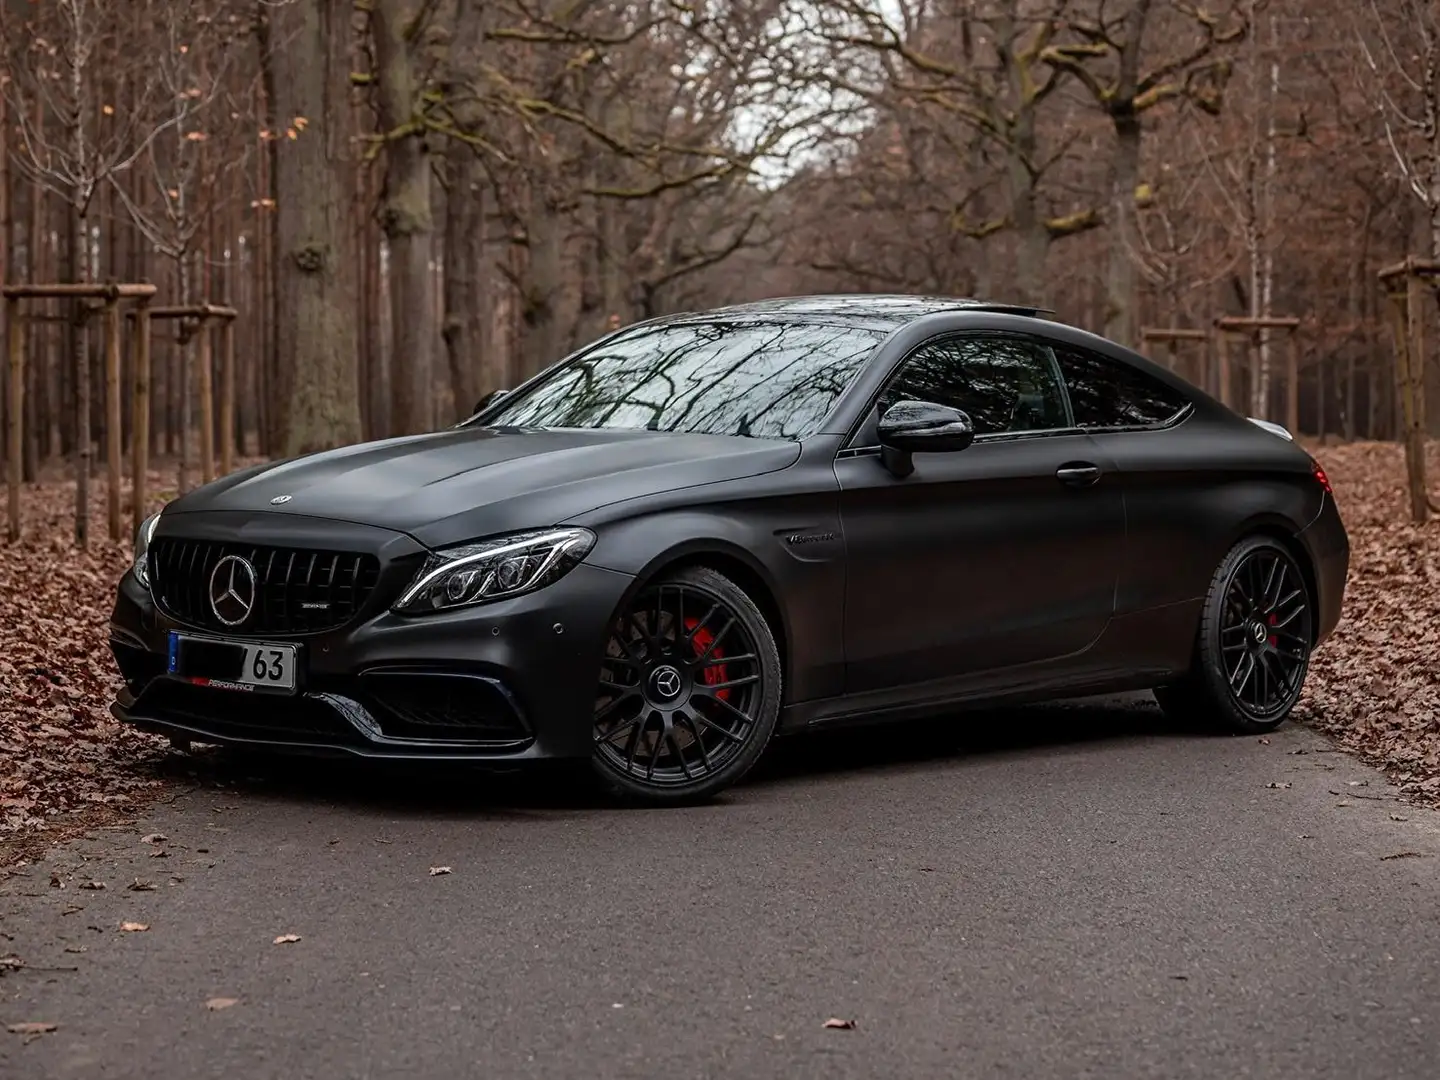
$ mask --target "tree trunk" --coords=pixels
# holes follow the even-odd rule
[[[275,400],[281,407],[281,453],[288,457],[358,440],[360,434],[356,358],[354,249],[346,209],[350,180],[347,95],[351,3],[347,0],[316,0],[270,7],[272,49],[267,54],[275,93],[274,112],[278,118],[302,118],[293,138],[280,139],[275,164],[276,230],[280,245],[276,253],[276,349],[282,362]]]
[[[1395,398],[1400,414],[1399,425],[1404,443],[1408,490],[1412,522],[1424,524],[1429,512],[1426,485],[1423,394],[1423,384],[1418,374],[1424,355],[1423,335],[1424,315],[1421,296],[1423,285],[1418,277],[1410,275],[1403,286],[1405,291],[1392,297],[1392,319],[1395,347]]]
[[[445,314],[443,329],[457,420],[469,415],[478,397],[502,386],[494,362],[491,328],[493,303],[485,259],[484,214],[484,176],[472,147],[455,140],[448,150],[450,183],[446,199],[444,249],[444,292]]]
[[[11,280],[11,267],[12,195],[9,168],[9,153],[0,153],[0,285]],[[12,407],[11,403],[10,380],[7,376],[0,391],[0,428],[8,432]],[[4,94],[0,94],[0,138],[8,138],[9,122],[7,107],[9,101]],[[10,448],[10,441],[7,435],[4,451],[0,455],[0,460],[5,460],[7,477]],[[8,330],[5,339],[8,341]]]
[[[274,444],[270,422],[270,403],[268,399],[269,339],[273,329],[273,307],[270,303],[271,293],[268,287],[270,220],[275,215],[263,207],[263,200],[269,196],[269,174],[266,168],[267,154],[256,154],[256,190],[260,197],[250,219],[250,245],[249,306],[247,322],[248,358],[251,375],[258,453],[267,455]]]
[[[381,130],[387,134],[385,188],[380,211],[382,226],[389,244],[391,305],[393,431],[404,435],[425,429],[435,341],[439,340],[431,263],[433,230],[431,165],[423,130],[407,130],[417,112],[422,88],[413,53],[420,34],[412,24],[420,5],[399,0],[376,0],[370,11],[378,75],[377,98]]]
[[[539,193],[535,194],[536,212],[531,213],[527,226],[528,243],[522,303],[523,337],[519,351],[520,379],[527,378],[558,360],[562,330],[559,307],[563,276],[563,232],[566,222],[553,202]]]
[[[8,450],[7,473],[7,534],[9,542],[14,543],[20,539],[20,488],[23,481],[22,473],[23,453],[21,446],[24,390],[24,349],[22,323],[19,300],[6,298],[4,302],[7,319],[6,344],[6,379],[9,390],[9,397],[14,406],[7,419],[6,440]]]
[[[604,199],[599,206],[600,239],[599,252],[600,294],[606,330],[630,323],[634,317],[625,271],[628,253],[626,246],[624,207],[612,199]]]
[[[1105,276],[1106,294],[1104,329],[1105,336],[1132,348],[1138,345],[1135,321],[1136,271],[1133,252],[1136,245],[1135,228],[1135,194],[1138,187],[1142,136],[1142,124],[1131,108],[1114,116],[1116,146],[1110,181],[1108,251]]]
[[[360,235],[364,251],[362,289],[365,298],[362,331],[370,346],[367,359],[368,367],[365,383],[368,395],[368,409],[371,427],[368,433],[369,438],[384,438],[392,433],[389,387],[389,350],[384,329],[386,324],[381,264],[382,237],[372,214],[367,213],[364,227]],[[367,208],[374,205],[373,184],[367,183]]]

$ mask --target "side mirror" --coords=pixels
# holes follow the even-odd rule
[[[476,415],[491,404],[508,393],[510,391],[503,389],[496,389],[485,395],[477,402],[471,415]]]
[[[961,410],[929,402],[901,401],[889,407],[880,418],[878,428],[882,462],[895,476],[904,478],[913,472],[912,454],[916,452],[957,452],[968,448],[974,440],[974,426],[969,416]]]

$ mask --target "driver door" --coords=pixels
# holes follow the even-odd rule
[[[1098,639],[1113,613],[1125,531],[1123,502],[1113,465],[1091,437],[1075,428],[1056,361],[1045,344],[1016,335],[966,334],[931,339],[902,362],[880,395],[873,415],[836,462],[848,564],[844,624],[847,693],[861,692],[965,678],[1018,665],[1044,663],[1082,652]],[[901,400],[927,401],[960,409],[970,415],[977,434],[971,447],[958,452],[913,454],[914,473],[899,479],[881,464],[875,423],[886,408]]]

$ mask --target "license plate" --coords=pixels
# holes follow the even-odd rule
[[[169,638],[168,670],[171,675],[195,685],[251,692],[259,691],[294,693],[297,685],[299,650],[294,644],[240,641],[190,636],[171,631]]]

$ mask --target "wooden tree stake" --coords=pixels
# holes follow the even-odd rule
[[[1400,264],[1383,269],[1378,275],[1390,299],[1395,352],[1394,384],[1402,437],[1405,448],[1407,482],[1412,520],[1419,525],[1426,522],[1432,508],[1427,489],[1425,454],[1424,316],[1423,291],[1433,288],[1440,271],[1440,263],[1409,257]]]
[[[102,311],[105,333],[104,368],[105,396],[104,407],[109,471],[109,528],[111,540],[121,540],[120,461],[122,454],[120,364],[120,300],[136,300],[143,306],[156,292],[155,286],[147,283],[103,284],[18,284],[0,286],[9,318],[8,346],[11,399],[24,403],[24,335],[19,303],[24,300],[55,298],[75,300],[75,316],[82,326],[92,311]],[[89,400],[85,386],[77,385],[76,409],[78,440],[73,452],[84,467],[77,477],[76,546],[85,548],[88,509],[83,497],[88,485],[89,450],[86,435],[90,428],[88,407],[80,407]],[[11,409],[7,433],[10,451],[9,536],[12,542],[19,539],[19,490],[25,434],[22,410]],[[88,377],[90,357],[84,356],[84,374]],[[43,314],[30,317],[47,321],[57,321]]]
[[[5,303],[8,333],[8,370],[10,399],[10,409],[7,417],[8,479],[7,513],[8,517],[8,539],[12,544],[20,539],[20,488],[22,480],[22,427],[24,411],[24,341],[19,298],[7,296]]]
[[[148,465],[150,434],[151,319],[149,299],[142,299],[136,311],[135,334],[135,351],[133,360],[132,421],[132,514],[136,535],[146,516]]]
[[[104,380],[107,463],[107,504],[109,537],[112,542],[120,542],[122,538],[122,520],[121,497],[122,473],[121,459],[123,454],[121,413],[122,401],[120,352],[121,324],[118,295],[105,299],[104,312],[104,339],[105,361]]]
[[[1293,434],[1299,434],[1299,391],[1298,346],[1295,335],[1300,326],[1300,320],[1293,317],[1269,316],[1255,317],[1223,316],[1214,320],[1218,333],[1217,349],[1220,372],[1220,400],[1228,407],[1234,409],[1230,344],[1242,336],[1249,339],[1266,330],[1285,330],[1287,334],[1285,427]],[[1259,369],[1257,364],[1248,365],[1251,381],[1247,389],[1253,399]],[[1267,414],[1270,410],[1268,400],[1260,411]],[[1262,415],[1261,419],[1273,420],[1274,416]]]

